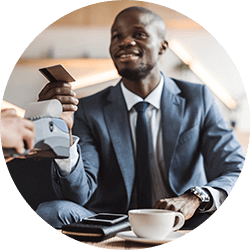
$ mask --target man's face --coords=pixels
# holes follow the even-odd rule
[[[115,21],[112,27],[111,32],[111,38],[110,51],[111,57],[117,69],[119,74],[123,77],[130,80],[138,80],[143,78],[150,74],[152,70],[158,62],[160,53],[161,44],[163,39],[159,37],[155,23],[152,18],[154,18],[149,14],[134,11],[130,12],[126,12],[120,15]]]

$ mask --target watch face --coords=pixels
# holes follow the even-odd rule
[[[208,193],[203,189],[199,187],[193,187],[195,188],[191,188],[190,191],[200,199],[201,201],[206,203],[210,201],[210,197]]]

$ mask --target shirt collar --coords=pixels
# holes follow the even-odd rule
[[[161,76],[160,82],[157,86],[148,96],[144,99],[135,94],[129,90],[124,86],[123,82],[121,82],[121,86],[122,92],[124,96],[128,111],[130,111],[135,104],[142,101],[145,101],[154,106],[155,108],[160,109],[161,96],[163,88],[163,84],[164,82],[162,74]]]

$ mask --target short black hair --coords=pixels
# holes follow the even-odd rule
[[[124,13],[129,12],[138,11],[136,12],[152,15],[152,21],[157,22],[158,22],[157,28],[158,26],[159,36],[164,39],[165,39],[166,33],[166,28],[164,20],[157,14],[154,12],[146,8],[138,6],[131,6],[119,12],[116,17],[115,20],[121,15]]]

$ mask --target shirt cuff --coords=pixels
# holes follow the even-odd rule
[[[77,144],[79,140],[79,137],[73,135],[72,137],[73,141],[73,144],[70,148],[70,154],[69,158],[63,159],[55,159],[55,161],[57,164],[59,169],[60,175],[64,177],[70,174],[72,169],[76,164],[78,160],[79,155],[77,149]]]
[[[215,211],[219,208],[226,198],[227,197],[226,192],[220,189],[213,188],[209,186],[205,186],[201,188],[203,189],[203,190],[208,192],[213,200],[212,206],[208,209],[203,211],[199,211],[202,213],[214,212]]]

